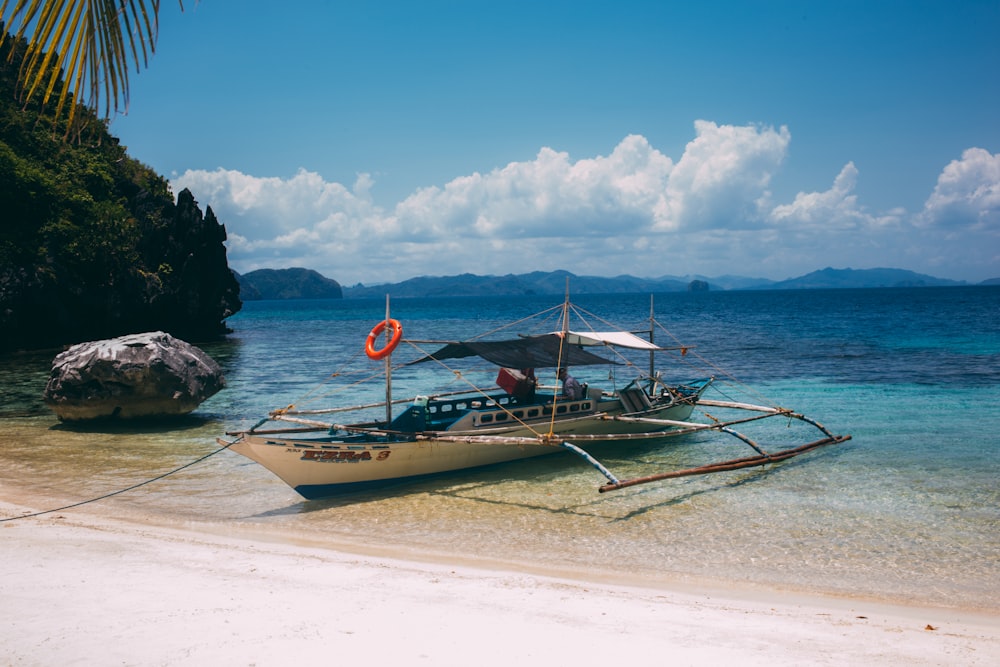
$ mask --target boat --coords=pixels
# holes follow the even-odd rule
[[[561,304],[479,337],[461,341],[403,338],[403,324],[391,317],[387,296],[385,319],[376,323],[364,343],[364,366],[357,372],[340,370],[330,375],[341,380],[352,397],[360,396],[361,379],[378,380],[385,397],[355,405],[314,407],[298,403],[272,410],[250,428],[226,432],[232,440],[217,438],[219,444],[264,466],[303,497],[315,499],[414,479],[567,451],[581,457],[605,478],[601,492],[687,475],[702,474],[775,463],[825,445],[845,442],[850,435],[834,435],[818,422],[785,408],[706,397],[717,378],[712,374],[668,383],[656,363],[663,356],[682,361],[694,348],[677,343],[666,346],[656,343],[656,331],[665,330],[656,319],[651,299],[647,330],[617,329],[571,302],[568,296]],[[680,470],[660,471],[628,479],[620,479],[593,454],[628,441],[653,442],[707,432],[731,435],[754,451],[748,456]],[[774,417],[802,422],[820,431],[818,440],[770,452],[746,434],[734,430],[737,425]],[[393,400],[393,374],[425,378],[436,369],[459,387],[429,390]],[[608,387],[599,381],[557,381],[569,370],[607,379]],[[510,333],[515,326],[525,327],[534,322],[534,331]],[[595,368],[609,368],[605,376],[591,372]],[[736,413],[727,419],[716,416],[719,411]]]

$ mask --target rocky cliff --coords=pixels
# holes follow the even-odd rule
[[[132,158],[88,108],[78,107],[79,123],[70,128],[53,120],[52,107],[26,108],[18,103],[15,77],[24,47],[8,37],[0,50],[0,352],[26,348],[40,349],[146,331],[161,330],[193,342],[217,337],[225,331],[224,319],[240,309],[239,286],[228,267],[225,246],[226,232],[209,207],[203,214],[190,192],[180,192],[175,200],[165,179]]]

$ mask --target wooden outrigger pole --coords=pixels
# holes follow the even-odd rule
[[[727,461],[681,470],[661,473],[625,480],[612,480],[598,489],[602,493],[628,487],[668,479],[734,470],[742,468],[760,466],[785,460],[819,447],[831,444],[838,444],[851,439],[850,434],[841,436],[832,436],[797,447],[769,454],[765,453],[760,455]]]
[[[761,414],[745,418],[711,424],[702,424],[682,422],[669,422],[669,424],[680,428],[672,432],[662,432],[642,435],[651,436],[681,435],[703,430],[717,430],[731,435],[753,448],[757,455],[703,465],[691,468],[654,474],[620,481],[602,464],[577,445],[566,441],[557,444],[579,455],[605,476],[610,481],[597,489],[601,493],[663,480],[761,466],[786,460],[801,454],[826,445],[843,443],[851,439],[851,435],[834,435],[818,422],[807,417],[784,409],[741,403],[707,400],[698,402],[704,405],[762,412]],[[769,453],[752,439],[730,427],[737,424],[775,416],[784,416],[805,422],[820,430],[826,437],[800,446]],[[573,439],[597,439],[602,436],[577,436]],[[648,420],[667,424],[669,420]]]

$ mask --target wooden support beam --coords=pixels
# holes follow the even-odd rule
[[[605,484],[598,489],[601,493],[646,483],[668,479],[726,471],[749,467],[760,466],[788,459],[816,448],[831,444],[838,444],[851,439],[851,435],[844,435],[825,438],[794,448],[769,454],[737,459],[681,470],[662,473]]]

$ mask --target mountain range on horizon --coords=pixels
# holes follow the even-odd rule
[[[713,277],[699,276],[663,276],[656,278],[642,278],[626,275],[612,277],[582,276],[563,270],[498,276],[467,274],[448,276],[421,276],[395,283],[342,287],[336,280],[323,276],[314,270],[300,268],[255,270],[243,275],[236,274],[241,286],[241,296],[244,300],[312,298],[368,298],[389,295],[396,298],[430,297],[564,294],[568,283],[572,292],[578,294],[605,294],[647,292],[878,288],[967,286],[971,283],[940,278],[903,269],[880,268],[872,269],[836,269],[828,267],[802,276],[780,281],[731,275]],[[976,284],[981,285],[1000,285],[1000,277]]]

